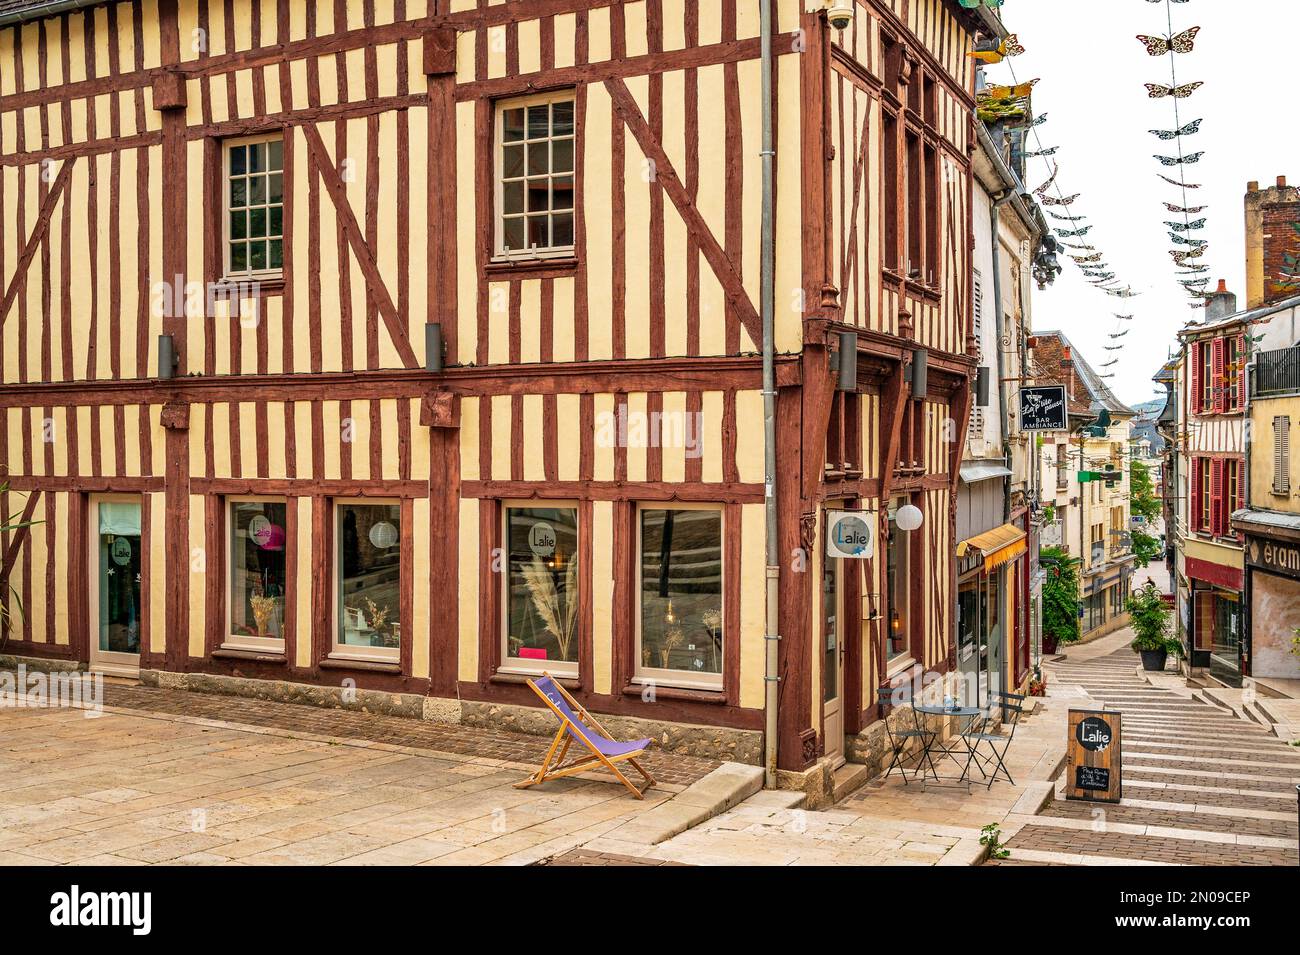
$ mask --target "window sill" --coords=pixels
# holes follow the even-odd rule
[[[400,664],[387,662],[335,657],[327,657],[319,662],[320,669],[351,670],[384,673],[401,674]]]
[[[574,273],[579,267],[579,261],[574,255],[563,256],[508,259],[493,259],[483,266],[484,275],[489,278],[518,278],[531,277],[542,278],[564,276]]]
[[[283,275],[267,277],[257,277],[251,276],[246,278],[230,277],[223,277],[212,284],[212,293],[216,295],[231,295],[241,292],[248,293],[255,288],[254,294],[258,296],[268,296],[283,295],[285,283]]]
[[[892,684],[898,676],[910,670],[918,665],[914,658],[909,655],[886,663],[886,680]]]
[[[281,651],[260,651],[224,646],[211,652],[211,658],[220,659],[245,660],[255,662],[287,664],[287,655]]]
[[[516,672],[502,672],[498,671],[489,677],[488,682],[493,684],[506,685],[525,685],[529,679],[540,679],[544,675],[539,671],[534,674],[528,674]],[[583,687],[580,678],[551,674],[551,678],[566,690],[573,691],[581,691]]]
[[[725,691],[721,688],[715,689],[691,689],[680,687],[665,686],[655,682],[653,689],[655,699],[662,699],[710,704],[723,704],[727,703]],[[628,696],[641,697],[647,686],[653,684],[631,683],[622,688],[623,695]]]

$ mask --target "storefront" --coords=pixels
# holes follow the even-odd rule
[[[1293,698],[1300,695],[1300,656],[1296,655],[1294,640],[1300,627],[1300,516],[1253,512],[1241,525],[1247,529],[1245,553],[1246,619],[1243,654],[1248,664],[1247,674],[1271,690]]]
[[[1082,588],[1080,604],[1080,631],[1084,638],[1100,636],[1113,630],[1121,625],[1127,613],[1126,604],[1131,591],[1132,565],[1125,564],[1085,580]]]
[[[1022,559],[1027,550],[1027,539],[1023,530],[1007,524],[959,542],[956,551],[958,562],[958,667],[962,676],[964,700],[968,705],[985,705],[993,693],[1008,689],[1008,663],[1014,659],[1007,644],[1007,634],[1014,616],[1013,587],[1007,587],[1016,561]]]
[[[1249,674],[1248,653],[1242,642],[1243,626],[1242,571],[1198,558],[1188,557],[1186,562],[1190,593],[1190,629],[1192,640],[1192,667],[1206,669],[1212,678],[1229,686],[1240,686],[1243,675]]]

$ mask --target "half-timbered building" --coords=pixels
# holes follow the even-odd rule
[[[525,677],[549,669],[591,710],[640,723],[669,748],[759,762],[764,713],[764,453],[760,350],[760,4],[718,0],[148,0],[128,2],[0,0],[0,413],[8,512],[36,522],[4,534],[0,574],[18,597],[3,652],[133,674],[152,682],[264,693],[528,729],[535,714]],[[994,14],[946,0],[855,0],[847,28],[832,28],[821,0],[773,0],[775,327],[780,650],[779,767],[796,773],[864,751],[860,735],[879,719],[878,688],[953,668],[955,494],[972,377],[970,225],[974,31],[999,28]],[[824,558],[828,510],[863,510],[876,533],[867,559]],[[920,528],[904,532],[895,517],[908,504],[923,512]]]

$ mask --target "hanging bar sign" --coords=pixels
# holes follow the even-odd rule
[[[1029,386],[1020,388],[1020,426],[1023,431],[1063,431],[1068,429],[1065,386]]]

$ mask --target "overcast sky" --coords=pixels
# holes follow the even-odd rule
[[[1173,99],[1149,100],[1144,82],[1170,84],[1170,57],[1150,57],[1135,34],[1166,35],[1166,0],[1104,0],[1086,3],[1057,0],[1007,0],[1001,13],[1009,30],[1017,33],[1027,52],[987,69],[990,82],[1010,82],[1009,66],[1021,82],[1040,76],[1033,93],[1034,112],[1049,119],[1036,129],[1044,147],[1056,146],[1061,194],[1082,193],[1071,214],[1086,214],[1094,227],[1086,238],[1063,240],[1095,244],[1118,278],[1143,294],[1122,300],[1094,289],[1063,254],[1064,274],[1044,292],[1034,291],[1034,327],[1063,330],[1094,367],[1117,355],[1120,360],[1108,382],[1122,400],[1139,403],[1157,396],[1151,378],[1174,345],[1174,333],[1196,313],[1176,279],[1165,220],[1182,220],[1163,207],[1165,200],[1183,206],[1180,190],[1158,178],[1161,172],[1177,179],[1177,168],[1165,169],[1152,154],[1177,155],[1177,142],[1162,142],[1147,130],[1175,128]],[[1185,166],[1188,182],[1204,185],[1187,193],[1189,206],[1208,205],[1206,228],[1189,234],[1207,239],[1210,289],[1223,277],[1245,308],[1243,198],[1248,180],[1271,186],[1279,174],[1300,185],[1300,135],[1295,132],[1294,70],[1299,53],[1296,4],[1289,0],[1191,0],[1171,5],[1174,33],[1200,25],[1193,53],[1177,55],[1178,83],[1200,80],[1206,84],[1178,104],[1182,124],[1203,117],[1199,133],[1184,139],[1184,152],[1206,151],[1199,163]],[[1103,350],[1116,326],[1115,313],[1134,315],[1120,352]],[[1052,171],[1044,159],[1030,159],[1026,187],[1041,186]]]

